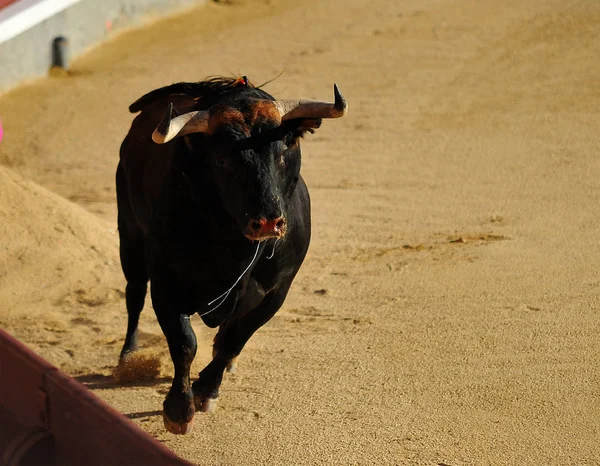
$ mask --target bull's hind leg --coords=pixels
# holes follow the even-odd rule
[[[145,264],[143,239],[140,237],[136,239],[125,241],[121,240],[120,252],[122,267],[127,281],[126,290],[126,305],[128,316],[127,330],[124,344],[120,354],[120,360],[122,360],[129,354],[137,349],[137,338],[139,317],[144,306],[145,298],[147,291],[147,284],[148,278]]]
[[[249,339],[259,328],[271,319],[283,304],[291,283],[289,283],[266,295],[257,307],[241,317],[226,321],[220,328],[215,338],[213,350],[213,360],[199,373],[199,379],[192,384],[195,406],[198,411],[210,412],[215,409],[225,369],[234,366],[238,356]]]
[[[126,290],[126,306],[128,314],[128,323],[125,341],[120,356],[120,362],[127,355],[137,349],[137,331],[140,314],[143,308],[147,289],[148,276],[147,272],[143,234],[136,224],[128,199],[126,181],[120,165],[117,170],[116,178],[118,209],[118,225],[120,241],[120,256],[122,268],[127,281]]]

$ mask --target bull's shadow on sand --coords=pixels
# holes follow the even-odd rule
[[[150,381],[117,382],[112,375],[108,375],[96,373],[91,374],[86,374],[74,377],[74,379],[81,383],[89,390],[99,390],[129,387],[146,387],[155,386],[164,383],[171,382],[173,378],[166,376],[157,378]]]
[[[161,377],[151,381],[142,381],[122,383],[117,383],[112,375],[94,373],[92,374],[82,375],[74,377],[74,379],[83,384],[88,390],[98,390],[111,389],[121,387],[127,387],[154,386],[172,381],[172,377]],[[129,413],[124,413],[123,415],[131,420],[144,419],[162,415],[162,410],[155,410],[153,411],[145,411]]]
[[[155,410],[153,411],[146,411],[134,413],[125,414],[123,415],[131,420],[148,418],[156,416],[162,416],[162,410]]]

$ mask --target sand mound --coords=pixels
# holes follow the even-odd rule
[[[2,239],[0,261],[0,325],[55,365],[75,376],[108,377],[113,370],[125,335],[126,317],[123,289],[124,285],[118,254],[118,236],[115,224],[98,217],[78,205],[19,175],[10,169],[0,166],[0,235]],[[163,339],[152,312],[146,312],[142,317],[141,353],[135,355],[114,374],[119,383],[156,380],[160,372],[161,362],[148,346],[163,345]]]
[[[118,268],[118,241],[115,227],[87,212],[82,208],[31,182],[27,181],[7,168],[0,167],[0,235],[2,242],[0,260],[0,303],[5,310],[16,310],[27,303],[46,302],[61,304],[77,303],[89,306],[99,305],[120,295],[114,290],[119,284],[115,282],[114,268]],[[28,309],[35,313],[35,306]]]

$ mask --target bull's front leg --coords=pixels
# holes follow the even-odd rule
[[[238,356],[249,339],[258,329],[274,316],[284,302],[291,283],[289,283],[267,294],[257,307],[243,315],[229,319],[221,325],[214,341],[212,361],[200,372],[199,379],[192,384],[195,406],[198,411],[210,412],[216,408],[220,387],[225,369],[233,366]]]
[[[196,354],[197,346],[196,336],[191,325],[189,316],[181,311],[186,307],[174,298],[170,303],[160,286],[153,286],[152,290],[154,306],[158,321],[167,340],[170,353],[174,368],[174,375],[172,385],[163,404],[163,416],[165,427],[169,432],[176,434],[186,434],[191,430],[195,411],[193,397],[189,375],[191,365]]]

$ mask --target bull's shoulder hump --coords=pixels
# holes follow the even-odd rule
[[[148,105],[158,100],[168,96],[194,96],[196,92],[197,83],[179,82],[181,83],[176,83],[156,89],[142,96],[129,106],[129,110],[132,114],[138,112],[144,109]]]

